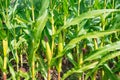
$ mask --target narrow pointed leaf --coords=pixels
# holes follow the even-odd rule
[[[101,31],[101,32],[96,32],[94,31],[94,32],[91,32],[81,36],[73,39],[67,44],[67,46],[65,47],[65,50],[67,50],[70,49],[74,47],[73,45],[75,45],[76,43],[80,42],[82,39],[85,39],[85,38],[97,38],[100,37],[107,35],[117,32],[117,31],[120,31],[120,30],[109,30],[109,31]],[[73,47],[72,47],[73,46]]]
[[[116,51],[118,52],[108,53],[108,55],[104,56],[100,59],[99,58],[100,61],[99,62],[93,70],[88,74],[86,78],[87,78],[94,72],[98,69],[98,67],[102,65],[107,61],[116,57],[120,55],[120,51]],[[118,80],[113,76],[109,77],[113,79],[110,80]],[[111,74],[113,74],[111,70],[110,73]]]
[[[120,49],[119,44],[120,46],[120,41],[113,43],[105,46],[101,48],[100,48],[97,50],[93,52],[88,56],[86,56],[88,57],[83,60],[86,61],[93,60],[96,59],[100,58],[104,55],[108,53],[106,52],[112,51],[116,51],[114,50]],[[111,55],[111,57],[110,58],[114,56],[116,55]],[[106,57],[106,59],[107,59],[107,58]]]
[[[73,68],[65,73],[64,74],[61,80],[64,80],[69,76],[75,73],[81,73],[90,69],[94,68],[97,64],[99,62],[96,62],[89,64],[82,67],[78,69]]]
[[[108,31],[95,32],[92,32],[88,33],[85,35],[83,35],[79,37],[72,39],[66,46],[63,51],[63,52],[60,53],[62,54],[57,55],[56,59],[57,58],[62,57],[65,53],[66,51],[75,47],[77,45],[75,44],[79,42],[83,39],[88,38],[96,38],[100,37],[114,33],[118,31],[120,31],[120,30],[110,30]],[[54,60],[54,59],[53,58],[53,60]]]
[[[44,78],[46,80],[47,80],[47,69],[46,65],[44,61],[44,59],[41,59],[43,58],[39,55],[37,55],[37,59],[39,63],[38,69],[40,70],[41,74]],[[38,56],[39,56],[39,57],[38,58]]]
[[[9,64],[9,66],[10,74],[13,76],[11,76],[13,80],[16,80],[16,75],[14,70],[11,64]]]
[[[112,70],[111,70],[107,64],[103,65],[103,68],[105,72],[105,76],[109,77],[110,80],[120,80],[118,79],[117,78],[115,74],[114,74]]]
[[[42,32],[45,26],[48,19],[48,11],[46,10],[42,16],[38,18],[37,23],[36,21],[34,32],[35,40],[40,39],[41,35]]]
[[[72,20],[68,22],[67,23],[67,24],[60,28],[56,33],[57,34],[62,31],[62,30],[67,28],[71,26],[71,25],[75,25],[79,23],[83,20],[85,19],[94,18],[103,14],[104,13],[109,13],[117,11],[120,11],[116,9],[102,9],[100,10],[95,10],[86,12],[77,17]]]
[[[39,16],[43,15],[46,9],[48,8],[49,4],[49,0],[43,0],[42,2],[42,6],[40,11]]]

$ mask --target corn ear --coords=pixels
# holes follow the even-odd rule
[[[60,32],[59,36],[59,40],[58,47],[58,54],[59,54],[63,51],[63,47],[62,38],[62,34]],[[62,59],[61,57],[58,61],[58,69],[57,67],[58,72],[61,72],[62,60]]]
[[[59,38],[58,49],[58,53],[62,52],[63,50],[62,37],[62,35],[60,33]]]
[[[46,43],[46,54],[48,62],[48,65],[50,65],[50,60],[51,62],[52,55],[49,43],[47,41]]]
[[[3,40],[3,49],[4,57],[8,56],[7,55],[8,45],[8,41],[7,40]]]
[[[3,70],[4,68],[3,75],[3,79],[6,80],[7,78],[6,73],[7,69],[6,71],[7,67],[7,54],[8,46],[8,42],[5,38],[3,41],[3,49],[4,57],[4,61]]]

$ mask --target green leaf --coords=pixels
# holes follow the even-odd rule
[[[45,26],[48,19],[48,10],[47,9],[49,5],[49,1],[48,0],[44,0],[43,2],[42,0],[42,7],[40,11],[40,14],[35,23],[36,24],[33,24],[34,28],[33,32],[34,30],[34,35],[35,41],[38,41],[40,40],[42,32]],[[38,43],[39,42],[37,42],[37,43]]]
[[[1,18],[0,20],[0,39],[4,39],[6,36],[6,32],[4,30],[3,24]]]
[[[41,17],[41,14],[42,16],[48,7],[49,5],[49,0],[42,0],[42,5],[39,13],[39,17]]]
[[[47,9],[49,5],[49,1],[48,0],[44,0],[43,2],[42,0],[42,8],[41,8],[39,17],[36,19],[35,23],[32,24],[32,25],[34,29],[32,30],[33,38],[31,39],[29,39],[29,45],[28,50],[29,48],[29,55],[30,53],[29,58],[30,62],[29,62],[31,65],[31,60],[35,59],[35,55],[34,55],[36,52],[39,46],[42,33],[42,32],[45,27],[46,23],[48,19],[48,10]],[[44,6],[46,7],[43,7]]]
[[[81,73],[88,70],[92,69],[96,66],[98,62],[93,62],[95,63],[91,63],[82,67],[78,69],[73,68],[70,70],[69,70],[65,73],[64,74],[61,80],[64,80],[69,76],[75,73]]]
[[[37,59],[39,63],[39,64],[38,68],[41,73],[41,75],[45,78],[43,79],[47,80],[47,67],[44,61],[44,59],[42,59],[42,57],[38,55],[37,54]]]
[[[63,51],[59,56],[58,54],[56,58],[62,57],[65,53],[66,51],[75,47],[77,45],[75,44],[79,42],[83,39],[88,38],[96,38],[100,37],[114,33],[118,31],[120,31],[120,30],[108,30],[110,31],[106,31],[94,32],[96,31],[88,33],[79,37],[72,39],[65,47]],[[95,58],[94,56],[93,58]]]
[[[30,24],[32,23],[30,22],[29,22],[26,20],[17,15],[16,16],[15,20],[19,23]]]
[[[105,62],[116,57],[120,55],[120,51],[116,51],[118,52],[108,53],[107,54],[107,55],[102,57],[102,58],[98,60],[100,60],[98,64],[96,66],[86,77],[87,78],[94,72],[98,69],[98,67],[102,65],[103,66]],[[110,80],[118,80],[114,78],[116,77],[112,76],[111,77],[112,79]],[[104,52],[103,51],[103,53],[104,53]],[[101,56],[102,56],[102,55],[101,54]],[[111,73],[112,75],[112,72]]]
[[[16,74],[11,64],[7,65],[9,66],[9,69],[12,76],[11,75],[12,79],[12,80],[16,80]]]
[[[111,70],[107,64],[103,65],[103,68],[105,72],[105,75],[103,75],[108,77],[108,79],[113,80],[120,80],[118,79],[117,78],[115,74],[114,74],[112,70]],[[105,79],[104,78],[104,80],[105,80]]]
[[[88,61],[92,60],[99,59],[104,55],[108,53],[110,51],[114,51],[118,49],[120,49],[119,44],[120,46],[120,41],[117,41],[117,42],[110,44],[96,50],[97,51],[91,52],[91,54],[84,59],[84,61]],[[111,55],[107,58],[110,58],[115,56],[117,55]],[[106,57],[105,60],[107,59]],[[104,58],[103,57],[103,59],[104,59]]]
[[[110,53],[103,57],[102,58],[99,64],[100,65],[108,60],[112,59],[120,55],[120,51],[115,52],[111,53]],[[119,48],[120,49],[118,46],[117,49]]]
[[[96,38],[100,37],[114,33],[118,31],[120,31],[120,30],[107,30],[109,31],[105,31],[95,32],[96,31],[88,33],[79,37],[73,39],[66,45],[65,50],[66,50],[70,49],[74,47],[73,45],[77,45],[75,44],[79,42],[83,39],[88,38]]]
[[[1,56],[0,57],[0,69],[4,68],[3,67],[3,60]]]
[[[44,13],[42,16],[38,18],[35,24],[34,34],[35,38],[35,40],[39,40],[41,36],[43,30],[45,26],[48,19],[48,11],[46,9]]]
[[[116,9],[102,9],[100,10],[95,10],[86,12],[75,18],[70,21],[67,21],[66,24],[67,25],[65,25],[59,29],[58,30],[54,36],[60,32],[64,29],[65,29],[71,26],[71,25],[75,25],[79,23],[83,20],[85,19],[94,18],[103,14],[104,13],[109,13],[117,11],[120,11]]]
[[[70,53],[66,55],[68,56],[67,57],[70,62],[75,66],[73,67],[77,67],[77,65],[78,65],[74,59],[73,55]]]
[[[67,15],[68,13],[68,3],[67,5],[68,1],[67,0],[63,0],[63,5],[64,15]]]

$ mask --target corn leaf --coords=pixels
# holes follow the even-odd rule
[[[57,55],[56,59],[57,58],[62,57],[65,53],[66,51],[75,47],[77,45],[75,44],[79,42],[83,39],[88,38],[96,38],[100,37],[114,33],[118,31],[120,31],[120,30],[108,30],[110,31],[106,31],[96,32],[92,32],[88,33],[85,35],[83,35],[79,37],[72,39],[66,46],[61,54]],[[94,56],[94,58],[95,58],[95,57]]]
[[[104,63],[103,68],[105,72],[105,75],[103,75],[109,77],[106,79],[115,80],[120,80],[118,79],[117,78],[117,77],[106,63],[105,65]],[[105,79],[104,78],[104,80],[105,80]]]
[[[120,31],[120,30],[110,30],[108,31],[94,32],[96,31],[88,33],[79,37],[73,39],[66,45],[65,50],[66,50],[70,49],[74,47],[73,45],[77,45],[75,44],[79,42],[83,39],[88,38],[96,38],[101,37],[105,35],[107,35],[118,32],[119,31]]]
[[[91,52],[91,54],[85,58],[84,61],[95,60],[95,59],[100,59],[103,55],[107,54],[108,52],[113,51],[120,49],[119,45],[120,45],[120,41],[117,41],[117,42],[110,44],[98,49],[99,49],[93,52]],[[113,54],[113,55],[110,55],[108,58],[110,58],[115,56],[117,56]],[[105,60],[107,59],[106,57]],[[118,54],[119,55],[119,54]],[[104,58],[103,58],[104,59]],[[104,61],[104,60],[103,61]]]
[[[61,80],[64,80],[69,76],[75,73],[81,73],[90,69],[92,69],[96,66],[98,62],[93,62],[95,63],[91,63],[82,67],[78,69],[73,68],[70,70],[69,70],[65,73],[64,74]]]
[[[70,21],[66,22],[66,25],[65,25],[59,29],[58,30],[55,35],[62,31],[62,30],[67,28],[71,26],[71,25],[75,25],[79,23],[83,20],[85,19],[94,18],[103,14],[104,13],[109,13],[117,11],[120,11],[116,9],[100,9],[102,10],[97,10],[89,11],[85,13],[84,13]]]
[[[39,64],[38,68],[41,73],[41,75],[44,77],[45,80],[47,80],[47,67],[46,64],[45,64],[44,59],[42,59],[42,57],[40,55],[37,55],[37,60],[38,60]],[[38,57],[39,56],[39,57]],[[40,57],[40,58],[39,57]]]
[[[120,55],[120,51],[116,51],[118,52],[108,53],[107,54],[107,55],[102,57],[102,58],[98,60],[100,60],[96,66],[86,77],[87,78],[94,72],[98,69],[99,66],[104,65],[105,62],[116,57]],[[110,76],[111,80],[117,80],[115,76],[111,76],[111,78]],[[113,74],[113,72],[109,70],[108,74],[109,72],[109,74]],[[104,53],[104,52],[103,51],[103,53]],[[102,56],[102,55],[101,54],[101,56]],[[107,71],[108,71],[108,70],[107,69]]]
[[[13,80],[16,80],[16,74],[11,64],[7,65],[9,66],[9,69],[12,76],[11,76]]]
[[[0,69],[3,69],[3,60],[1,56],[0,57]]]
[[[41,34],[45,26],[48,19],[48,12],[49,11],[45,10],[44,14],[38,18],[36,24],[35,22],[35,27],[34,32],[35,40],[39,40],[41,36]]]

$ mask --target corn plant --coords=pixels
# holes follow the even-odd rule
[[[120,14],[120,0],[0,0],[0,79],[3,80],[61,80],[119,80],[120,78],[120,47],[119,48],[120,42],[120,24],[119,20]]]

